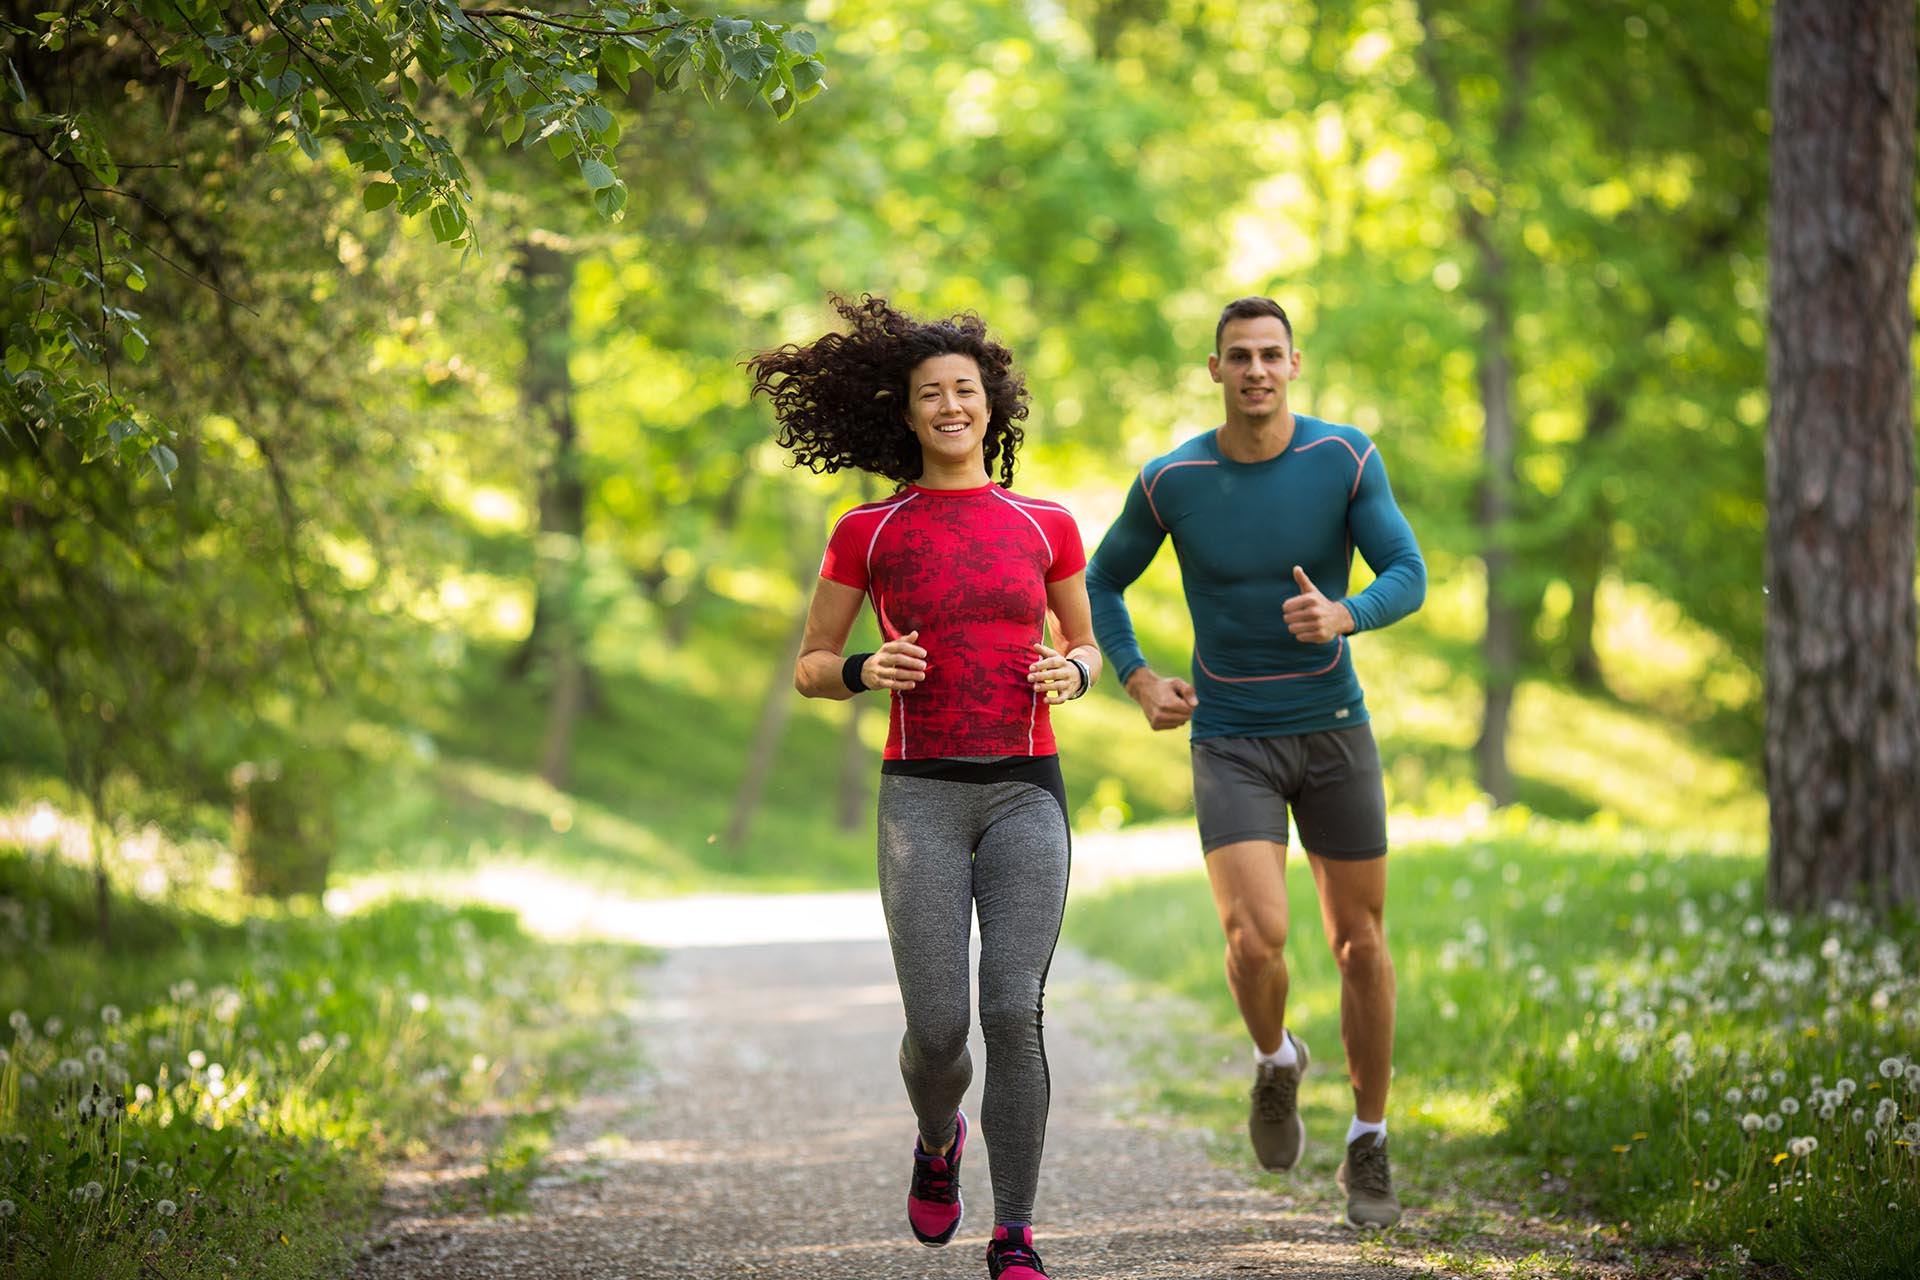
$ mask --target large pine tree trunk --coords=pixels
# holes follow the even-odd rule
[[[1913,324],[1909,288],[1914,259],[1915,10],[1911,0],[1781,0],[1774,10],[1769,366],[1766,758],[1771,815],[1770,894],[1776,905],[1794,909],[1863,894],[1876,909],[1920,902],[1920,670],[1916,669],[1914,454],[1910,352]]]

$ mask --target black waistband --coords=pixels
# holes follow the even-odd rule
[[[882,774],[971,783],[1028,782],[1050,790],[1058,786],[1061,774],[1057,755],[1040,756],[1009,756],[989,760],[944,758],[883,760]]]

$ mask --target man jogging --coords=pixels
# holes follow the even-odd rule
[[[1286,1028],[1288,903],[1284,873],[1290,808],[1316,883],[1326,935],[1341,973],[1341,1033],[1356,1107],[1339,1173],[1350,1226],[1389,1226],[1400,1217],[1387,1158],[1385,1119],[1394,1028],[1395,980],[1383,925],[1387,846],[1382,772],[1346,637],[1406,617],[1424,601],[1426,572],[1414,535],[1394,501],[1382,459],[1362,431],[1292,412],[1287,394],[1302,365],[1285,311],[1269,298],[1230,302],[1220,317],[1208,370],[1223,390],[1225,421],[1145,466],[1088,568],[1087,583],[1097,641],[1156,731],[1191,722],[1195,808],[1209,880],[1225,933],[1227,980],[1256,1048],[1249,1132],[1259,1163],[1276,1172],[1295,1168],[1306,1143],[1296,1093],[1310,1061],[1307,1044]],[[1192,681],[1156,673],[1141,654],[1122,595],[1172,537],[1193,628]],[[1356,547],[1378,576],[1363,592],[1346,596]]]

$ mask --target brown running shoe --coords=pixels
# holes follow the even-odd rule
[[[1284,1031],[1293,1043],[1299,1060],[1293,1068],[1260,1064],[1252,1090],[1248,1127],[1252,1145],[1260,1165],[1270,1171],[1287,1172],[1296,1166],[1305,1148],[1305,1130],[1297,1106],[1298,1086],[1309,1064],[1308,1045],[1290,1031]]]
[[[1399,1219],[1403,1210],[1392,1189],[1390,1167],[1385,1139],[1376,1142],[1373,1134],[1363,1134],[1348,1145],[1346,1158],[1336,1172],[1336,1182],[1348,1197],[1346,1224],[1355,1228],[1383,1228],[1393,1226]]]

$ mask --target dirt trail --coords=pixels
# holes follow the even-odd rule
[[[646,1066],[575,1108],[559,1134],[527,1214],[497,1218],[432,1213],[430,1175],[418,1170],[394,1180],[397,1216],[352,1273],[359,1280],[399,1277],[702,1277],[778,1277],[788,1280],[984,1277],[983,1244],[991,1226],[991,1152],[976,1140],[962,1170],[969,1217],[953,1245],[932,1251],[911,1241],[903,1208],[913,1128],[893,1059],[903,1021],[886,944],[872,936],[754,945],[677,947],[642,977],[650,997],[638,1016]],[[1286,1198],[1255,1188],[1253,1174],[1209,1161],[1198,1137],[1131,1114],[1137,1090],[1128,1054],[1104,1027],[1142,1025],[1138,1008],[1116,996],[1114,975],[1064,950],[1050,979],[1047,1033],[1053,1100],[1035,1238],[1056,1280],[1138,1280],[1283,1274],[1301,1279],[1405,1274],[1334,1221],[1332,1190],[1306,1186]],[[965,1106],[976,1116],[985,1057],[975,1035],[976,1082]],[[840,904],[855,913],[878,910],[850,897]]]

